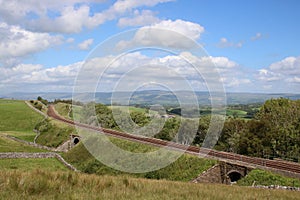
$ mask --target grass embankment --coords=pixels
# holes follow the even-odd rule
[[[121,199],[165,199],[163,200],[176,199],[220,199],[224,200],[243,199],[270,199],[274,200],[279,199],[299,199],[299,192],[295,192],[280,190],[268,190],[242,187],[211,184],[196,184],[179,182],[175,182],[163,180],[151,180],[130,178],[125,176],[121,177],[103,176],[89,175],[70,172],[52,172],[37,170],[29,172],[0,170],[0,199]]]
[[[254,169],[256,170],[253,170],[244,178],[238,181],[238,185],[245,186],[251,186],[255,181],[255,185],[262,185],[266,186],[275,185],[287,186],[300,187],[300,180],[295,178],[294,179],[292,178],[285,177],[271,172],[258,169]]]
[[[36,134],[33,131],[34,128],[36,124],[43,120],[43,116],[37,113],[27,106],[24,101],[12,100],[0,99],[0,132],[5,132],[10,135],[32,142]]]
[[[189,181],[196,177],[204,171],[216,164],[216,161],[212,160],[205,159],[201,159],[195,156],[187,155],[183,155],[176,161],[170,165],[162,169],[155,171],[146,173],[138,174],[130,174],[118,171],[111,168],[103,164],[94,158],[87,150],[82,143],[81,143],[64,155],[65,159],[76,167],[83,172],[90,173],[94,173],[100,175],[123,175],[125,174],[130,176],[137,177],[156,179],[163,179],[179,181]],[[109,138],[113,143],[118,146],[124,150],[137,153],[143,153],[155,150],[158,148],[147,145],[114,138]]]
[[[71,113],[71,109],[72,105],[71,104],[63,103],[60,102],[54,105],[55,110],[58,112],[59,116],[60,115],[67,119],[71,119],[73,117],[71,116],[70,116],[72,112]]]
[[[55,148],[62,144],[69,139],[70,135],[70,134],[75,133],[75,131],[74,127],[70,126],[58,121],[49,119],[47,119],[37,124],[35,128],[39,131],[40,134],[36,141],[39,144],[44,145],[49,147],[53,147]]]

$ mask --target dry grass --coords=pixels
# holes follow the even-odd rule
[[[220,199],[224,200],[245,199],[280,199],[284,200],[289,199],[300,199],[300,193],[291,191],[271,190],[258,189],[245,187],[208,184],[198,184],[178,182],[174,182],[162,180],[153,180],[139,179],[124,177],[101,176],[80,174],[72,172],[51,172],[36,170],[31,172],[11,171],[0,171],[0,199],[167,199]]]

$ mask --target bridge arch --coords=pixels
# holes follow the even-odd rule
[[[236,170],[232,170],[227,173],[227,177],[229,177],[230,181],[231,182],[235,182],[239,180],[244,177],[243,173],[240,172]]]

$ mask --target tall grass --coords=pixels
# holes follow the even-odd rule
[[[162,199],[166,200],[197,199],[220,199],[224,200],[245,199],[270,199],[274,200],[279,199],[299,199],[299,192],[272,190],[267,190],[243,187],[207,184],[197,184],[178,182],[150,180],[130,178],[125,176],[121,177],[101,176],[80,174],[72,172],[52,172],[37,170],[28,172],[14,171],[5,171],[0,171],[0,199],[109,199],[129,199],[133,200],[138,199]]]

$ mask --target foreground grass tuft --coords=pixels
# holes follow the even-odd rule
[[[267,190],[243,187],[235,186],[205,184],[197,184],[178,182],[150,180],[130,178],[125,176],[121,177],[104,176],[88,175],[71,172],[52,172],[37,170],[28,172],[0,170],[0,199],[122,199],[162,199],[166,200],[175,199],[220,199],[224,200],[245,199],[298,199],[299,192],[274,190]]]

